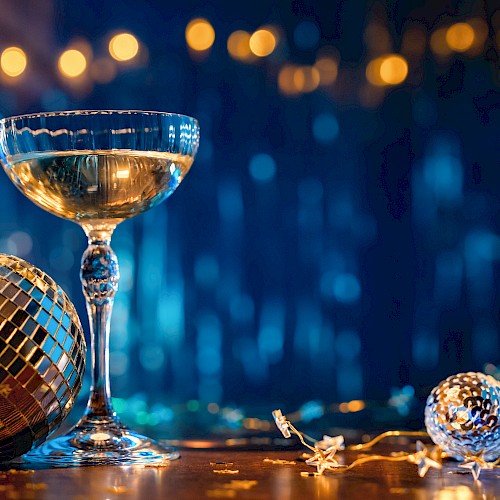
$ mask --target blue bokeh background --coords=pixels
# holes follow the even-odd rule
[[[112,324],[111,349],[112,388],[120,410],[144,425],[170,419],[176,404],[193,410],[211,405],[211,413],[225,406],[293,409],[310,400],[339,403],[358,399],[383,402],[391,397],[426,396],[432,387],[451,373],[472,370],[495,372],[499,357],[499,147],[500,99],[497,30],[494,2],[306,2],[166,2],[24,0],[1,3],[0,44],[23,46],[29,58],[29,70],[20,80],[0,80],[0,113],[5,116],[43,110],[72,109],[152,109],[183,113],[199,118],[202,138],[198,158],[184,183],[165,204],[119,226],[112,240],[123,272]],[[18,255],[43,269],[67,290],[83,319],[85,308],[78,279],[79,260],[86,242],[80,227],[50,216],[23,198],[4,176],[0,186],[0,251]],[[57,55],[77,38],[91,47],[95,58],[104,53],[109,34],[119,30],[134,32],[142,46],[138,62],[118,67],[116,77],[104,85],[88,79],[79,86],[57,75]],[[378,48],[365,34],[372,25],[383,26],[395,53],[401,50],[408,29],[417,27],[425,33],[423,53],[409,60],[409,77],[399,86],[376,88],[366,83],[365,67]],[[283,64],[313,64],[320,48],[334,47],[340,56],[337,82],[297,96],[282,95],[277,82]],[[482,19],[488,34],[478,54],[454,53],[439,58],[429,45],[431,36],[438,28],[473,18]],[[266,23],[280,28],[280,48],[271,56],[247,64],[230,58],[225,41],[235,29],[255,30]],[[201,58],[187,49],[184,32],[189,20],[201,16],[211,21],[217,35],[213,47]]]

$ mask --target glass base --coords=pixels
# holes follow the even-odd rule
[[[61,467],[102,465],[162,465],[181,456],[175,448],[164,446],[153,440],[114,422],[109,425],[92,426],[79,424],[65,435],[51,439],[42,445],[23,456],[23,462],[28,464]]]

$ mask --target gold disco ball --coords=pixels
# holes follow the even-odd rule
[[[65,293],[48,275],[20,258],[0,253],[0,461],[5,461],[19,456],[42,443],[63,421],[73,406],[77,395],[81,387],[85,364],[86,345],[80,321],[74,306]]]

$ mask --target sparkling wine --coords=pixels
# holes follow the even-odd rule
[[[127,150],[80,150],[21,154],[8,157],[7,173],[18,188],[35,203],[55,215],[78,222],[84,223],[101,220],[114,220],[119,221],[141,213],[162,201],[174,191],[190,168],[194,158],[173,153]]]

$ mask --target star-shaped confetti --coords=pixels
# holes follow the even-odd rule
[[[249,490],[258,484],[258,480],[231,480],[230,482],[225,484],[221,485],[221,487],[226,489],[243,490]]]
[[[417,464],[418,468],[418,473],[420,477],[424,477],[430,468],[442,469],[441,458],[441,453],[439,448],[435,447],[428,449],[419,439],[416,443],[416,447],[417,451],[414,455],[410,455],[407,459],[411,462]]]
[[[286,418],[282,413],[280,409],[277,409],[272,412],[273,417],[278,428],[281,432],[285,438],[290,438],[291,436],[289,425],[289,424]]]

